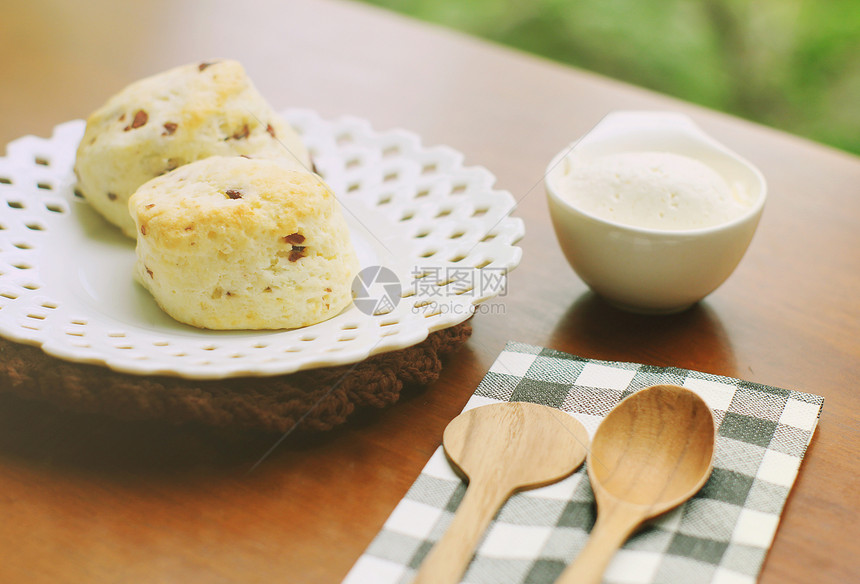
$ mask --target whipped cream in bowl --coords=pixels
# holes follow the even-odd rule
[[[761,173],[751,164],[702,131],[688,116],[667,112],[614,112],[603,119],[593,130],[557,154],[548,166],[545,182],[552,220],[560,244],[572,268],[589,287],[613,304],[635,312],[666,313],[679,312],[705,297],[723,283],[741,260],[755,232],[766,198],[766,183]]]

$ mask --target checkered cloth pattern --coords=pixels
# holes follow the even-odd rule
[[[684,505],[657,518],[633,535],[614,557],[603,579],[610,584],[754,584],[774,537],[783,508],[819,418],[824,399],[820,396],[677,368],[592,360],[510,341],[482,381],[465,409],[503,401],[537,402],[567,411],[585,425],[591,437],[604,416],[622,399],[640,389],[657,384],[677,384],[697,392],[712,409],[718,430],[713,473],[701,491]],[[545,487],[516,494],[501,508],[482,540],[462,581],[477,584],[552,583],[584,547],[597,515],[585,465],[567,479]],[[410,582],[427,553],[447,528],[467,487],[454,471],[440,446],[346,578],[346,584],[390,584]]]

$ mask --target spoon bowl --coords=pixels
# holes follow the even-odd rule
[[[647,520],[678,506],[699,491],[711,475],[716,431],[711,410],[700,397],[688,389],[671,385],[657,385],[635,393],[624,400],[606,416],[595,434],[588,457],[588,472],[597,505],[598,517],[588,543],[576,561],[565,570],[558,582],[562,584],[598,584],[612,556],[634,530]]]
[[[592,483],[602,495],[649,507],[651,513],[659,514],[676,506],[690,497],[704,485],[711,473],[715,432],[711,411],[702,399],[690,390],[670,385],[659,385],[634,393],[607,415],[595,435],[588,461],[588,467]]]
[[[571,416],[557,409],[532,403],[512,402],[487,405],[469,410],[456,417],[445,430],[443,440],[445,451],[452,463],[469,481],[466,493],[448,530],[423,561],[414,584],[442,584],[459,582],[472,556],[474,548],[496,512],[514,492],[546,485],[564,478],[574,472],[585,460],[588,435],[583,426]]]

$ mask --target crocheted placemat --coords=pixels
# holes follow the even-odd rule
[[[224,428],[245,428],[283,433],[294,428],[300,432],[327,430],[342,423],[361,406],[384,407],[397,402],[404,387],[429,384],[438,378],[442,368],[441,358],[462,346],[471,335],[471,325],[469,321],[432,333],[422,342],[409,348],[377,355],[355,364],[301,371],[293,374],[268,377],[245,377],[216,380],[193,380],[163,376],[139,376],[120,373],[100,366],[63,361],[46,354],[39,348],[0,339],[0,391],[28,399],[45,400],[60,408],[76,412],[105,414],[124,419],[155,419],[177,423],[195,423]]]

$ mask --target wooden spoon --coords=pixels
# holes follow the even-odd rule
[[[474,548],[491,520],[502,505],[514,492],[549,484],[568,476],[585,461],[588,436],[583,426],[568,414],[553,408],[531,403],[511,402],[483,406],[466,411],[450,422],[443,435],[443,444],[447,455],[469,481],[466,493],[448,530],[424,560],[415,580],[414,584],[451,584],[459,582],[472,557]]]
[[[672,509],[693,496],[707,481],[712,469],[715,435],[714,419],[710,409],[698,395],[684,388],[671,385],[657,385],[637,392],[622,401],[606,417],[596,431],[588,458],[588,472],[597,503],[598,517],[588,542],[575,562],[563,572],[556,584],[598,584],[614,553],[643,521]]]

